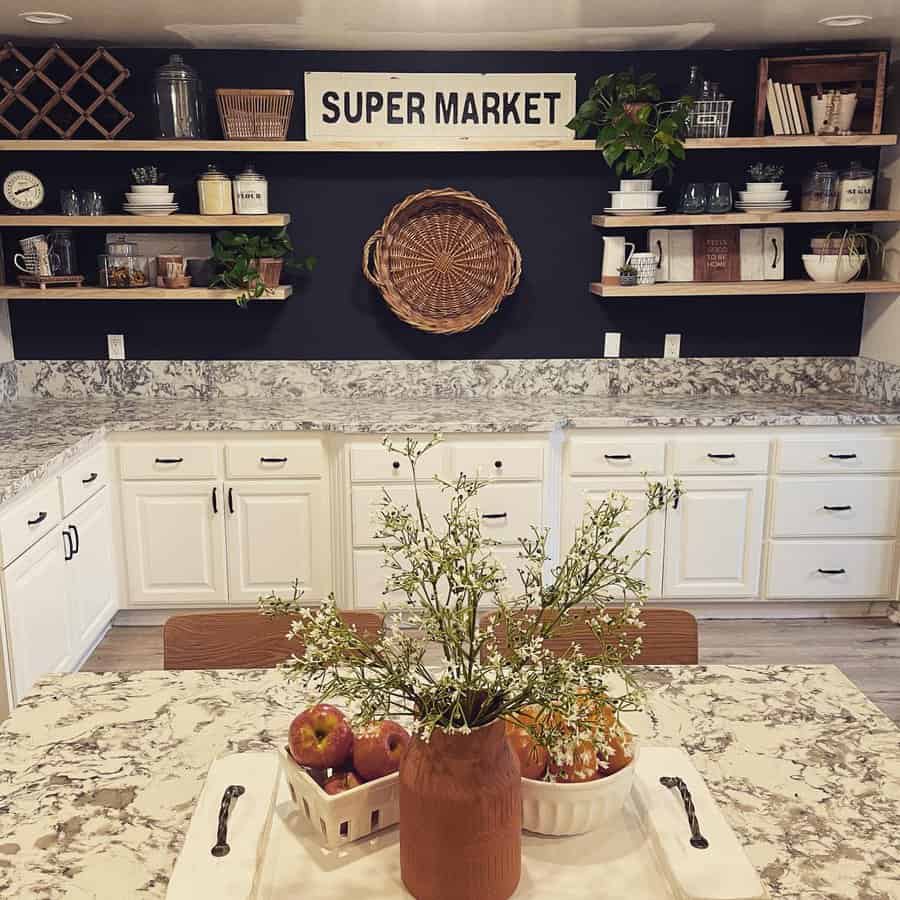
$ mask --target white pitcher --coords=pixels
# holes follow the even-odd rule
[[[601,279],[601,284],[618,284],[619,276],[618,271],[635,250],[635,245],[630,242],[626,242],[623,236],[605,236],[602,238],[604,243]],[[626,255],[626,247],[630,249]]]

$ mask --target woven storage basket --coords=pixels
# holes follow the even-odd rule
[[[229,140],[248,139],[282,141],[286,139],[292,110],[294,95],[294,90],[216,89],[216,95],[221,124],[225,138]]]
[[[513,294],[521,276],[521,254],[502,220],[489,204],[467,192],[447,188],[410,195],[392,209],[379,229],[366,242],[363,252],[363,270],[367,279],[379,289],[390,308],[401,320],[423,331],[445,334],[460,333],[476,327],[495,312],[503,298]]]

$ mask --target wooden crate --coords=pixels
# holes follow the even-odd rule
[[[881,134],[888,53],[884,51],[779,57],[762,57],[759,62],[754,136],[762,136],[766,134],[768,80],[799,85],[805,102],[818,91],[843,88],[855,91],[859,97],[851,129],[854,133]]]

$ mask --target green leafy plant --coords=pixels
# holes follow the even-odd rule
[[[385,591],[405,596],[404,621],[415,630],[400,629],[395,608],[391,608],[384,634],[372,641],[340,618],[333,594],[322,607],[303,607],[297,590],[291,599],[261,598],[263,611],[296,615],[292,631],[302,645],[284,668],[312,703],[332,698],[351,704],[355,719],[367,722],[399,714],[413,717],[413,730],[427,740],[434,728],[462,734],[500,718],[513,721],[525,707],[539,706],[536,728],[555,759],[571,761],[575,742],[597,736],[596,703],[618,712],[639,707],[642,693],[628,664],[641,645],[634,632],[648,587],[634,572],[647,552],[625,552],[622,546],[647,517],[676,501],[680,485],[648,484],[645,511],[630,520],[628,499],[615,493],[588,510],[568,552],[547,580],[548,532],[540,528],[519,539],[519,588],[508,590],[504,568],[492,552],[499,542],[483,535],[476,496],[486,482],[461,475],[453,482],[436,479],[448,497],[448,510],[438,522],[425,515],[420,489],[419,462],[440,440],[439,435],[424,444],[408,438],[400,447],[384,441],[389,450],[408,460],[414,499],[410,506],[395,503],[386,491],[376,521],[388,576]],[[544,643],[577,618],[588,625],[601,646],[594,656],[575,645],[560,657]],[[436,644],[443,655],[443,672],[429,668],[424,659],[429,642]],[[494,628],[482,626],[481,617],[487,605],[495,605]],[[502,651],[497,642],[497,630],[506,636]],[[612,688],[612,675],[621,687]]]
[[[825,250],[837,250],[837,255],[847,256],[854,267],[860,260],[862,264],[861,272],[867,268],[871,268],[872,257],[877,257],[883,266],[887,251],[883,240],[872,232],[860,231],[853,227],[849,227],[842,231],[830,232],[824,236],[825,243],[820,254],[820,259],[824,259],[829,254]]]
[[[748,167],[747,172],[747,179],[749,183],[778,182],[782,181],[784,170],[783,166],[776,164],[765,164],[761,162],[757,162]]]
[[[317,262],[314,256],[293,257],[294,248],[286,227],[265,233],[251,234],[240,232],[221,231],[217,233],[212,255],[220,271],[212,284],[240,292],[235,300],[239,306],[245,306],[249,300],[258,298],[271,291],[260,279],[256,261],[263,259],[285,259],[285,266],[299,272],[312,272]]]
[[[626,264],[618,268],[618,272],[620,275],[627,276],[638,275],[637,268],[630,264]]]
[[[693,98],[684,97],[664,107],[656,105],[661,95],[653,73],[638,75],[630,71],[603,75],[594,82],[587,98],[579,107],[575,116],[567,124],[581,140],[595,133],[595,143],[607,163],[620,177],[625,174],[637,177],[650,176],[664,170],[671,179],[676,160],[683,160],[685,155],[683,140],[693,103]]]

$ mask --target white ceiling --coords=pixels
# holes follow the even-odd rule
[[[3,0],[0,16],[0,35],[41,40],[81,40],[150,46],[245,47],[375,50],[605,50],[749,47],[784,43],[883,38],[900,41],[900,0],[636,0],[364,0],[140,0]],[[74,20],[64,26],[51,27],[28,24],[17,15],[25,10],[48,10],[69,14]],[[829,28],[816,23],[823,16],[858,13],[873,16],[873,21],[857,28]]]

